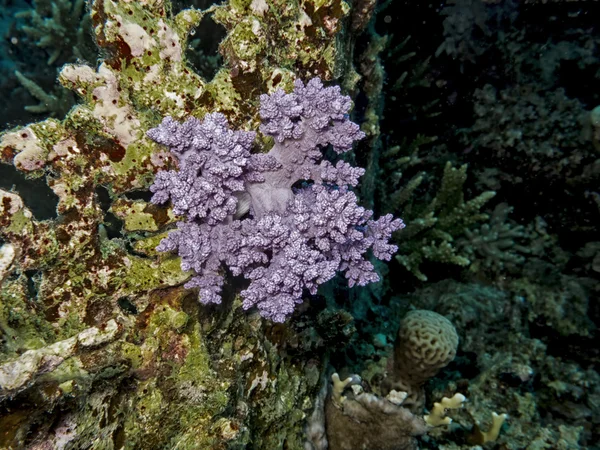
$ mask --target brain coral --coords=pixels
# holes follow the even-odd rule
[[[416,310],[408,313],[401,322],[394,349],[393,372],[390,376],[391,380],[391,389],[408,392],[408,397],[403,405],[418,408],[422,407],[424,396],[422,385],[455,358],[459,340],[455,328],[449,320],[434,311]]]

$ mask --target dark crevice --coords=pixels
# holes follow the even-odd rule
[[[40,271],[34,270],[28,270],[24,272],[27,279],[27,284],[28,298],[33,299],[37,298],[38,292],[38,287],[41,275]]]
[[[130,314],[136,315],[138,314],[138,310],[135,304],[127,297],[120,297],[117,302],[119,306],[125,313]]]
[[[112,213],[105,213],[103,224],[105,228],[106,234],[109,239],[120,238],[124,237],[122,233],[124,222]]]
[[[188,40],[188,45],[186,49],[185,55],[189,64],[194,70],[198,74],[206,80],[211,80],[223,64],[222,57],[219,52],[219,43],[226,37],[226,31],[224,27],[216,23],[209,14],[202,19],[199,26],[191,31]]]
[[[124,222],[119,218],[109,211],[113,201],[107,188],[103,186],[97,186],[95,189],[96,198],[100,207],[104,214],[103,224],[106,234],[109,239],[119,238],[123,238],[123,230]]]
[[[59,200],[58,198],[46,183],[45,177],[33,179],[28,179],[20,172],[12,166],[4,164],[0,164],[0,188],[6,190],[11,191],[19,195],[22,199],[25,205],[32,213],[36,220],[42,220],[57,219],[57,214],[56,210]]]
[[[128,192],[123,195],[123,197],[129,200],[142,200],[146,202],[150,202],[153,195],[153,193],[149,191],[145,190],[144,191],[140,190],[141,191],[134,191]]]
[[[112,201],[108,189],[103,186],[97,186],[95,190],[96,197],[100,207],[105,214],[107,213],[110,208]]]

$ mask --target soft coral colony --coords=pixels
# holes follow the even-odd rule
[[[220,303],[223,280],[222,263],[228,266],[233,275],[242,275],[251,282],[242,293],[244,309],[257,306],[262,316],[282,323],[301,301],[304,288],[314,295],[319,285],[331,279],[339,271],[344,273],[350,286],[366,284],[380,280],[366,256],[369,248],[377,259],[389,260],[398,247],[388,243],[392,233],[404,226],[401,220],[388,215],[373,221],[372,212],[357,205],[357,196],[351,191],[364,171],[340,159],[335,165],[323,158],[323,151],[330,147],[339,155],[351,150],[353,143],[364,136],[357,125],[349,120],[350,98],[341,95],[339,87],[324,87],[320,79],[314,78],[305,85],[297,79],[293,93],[286,94],[282,89],[260,98],[261,133],[274,137],[274,145],[267,154],[251,153],[255,132],[232,131],[221,113],[207,114],[202,121],[192,117],[182,124],[167,116],[157,128],[149,130],[148,137],[167,146],[179,161],[179,170],[160,171],[151,187],[154,203],[161,204],[171,201],[175,213],[186,218],[156,247],[160,251],[177,251],[182,258],[182,270],[192,270],[196,274],[185,286],[199,288],[199,300],[203,303]]]

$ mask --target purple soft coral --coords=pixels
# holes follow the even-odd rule
[[[226,118],[220,113],[206,114],[203,122],[193,118],[180,125],[169,117],[165,118],[159,127],[149,130],[147,135],[156,142],[169,146],[172,153],[176,155],[180,164],[180,171],[162,171],[157,174],[155,182],[150,189],[154,194],[152,201],[159,204],[171,200],[175,214],[184,215],[191,219],[206,219],[209,224],[219,223],[236,212],[237,199],[233,194],[244,190],[244,175],[252,157],[250,151],[255,136],[254,132],[233,131],[229,129]]]
[[[329,145],[339,154],[350,150],[354,142],[364,137],[358,126],[347,118],[351,103],[349,97],[341,95],[339,87],[324,87],[316,77],[305,84],[297,79],[293,93],[287,94],[281,90],[261,97],[261,131],[275,139],[275,144],[267,154],[250,154],[255,133],[230,130],[224,115],[207,114],[202,122],[193,118],[180,125],[168,116],[158,127],[148,131],[148,136],[157,142],[168,146],[179,162],[179,171],[159,171],[152,187],[154,204],[171,201],[175,213],[186,217],[156,248],[160,251],[179,251],[183,270],[191,270],[196,274],[185,286],[200,288],[200,301],[204,303],[220,303],[223,283],[222,264],[227,265],[234,275],[244,275],[251,283],[242,293],[244,309],[257,306],[262,316],[277,322],[283,322],[301,301],[303,289],[315,294],[318,286],[330,279],[339,271],[344,272],[350,286],[370,283],[380,279],[364,255],[370,248],[377,259],[389,260],[398,247],[388,243],[391,233],[404,226],[401,220],[388,215],[376,220],[371,220],[372,212],[357,205],[357,197],[348,187],[356,185],[364,171],[340,160],[335,165],[323,160],[322,150]],[[297,189],[292,187],[300,180],[307,180],[306,186]]]

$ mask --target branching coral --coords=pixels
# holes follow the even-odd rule
[[[483,269],[497,273],[502,273],[506,270],[516,270],[524,264],[527,255],[532,254],[532,249],[527,245],[532,243],[535,233],[524,226],[508,221],[508,216],[512,210],[506,203],[497,205],[490,217],[489,222],[482,223],[478,228],[465,229],[464,234],[458,241],[458,245],[473,262],[469,268],[475,272]]]
[[[34,0],[35,8],[21,12],[16,17],[26,18],[30,24],[22,27],[24,32],[35,41],[37,46],[45,49],[49,55],[47,63],[50,65],[55,63],[62,55],[64,60],[81,59],[91,61],[96,58],[96,52],[91,39],[92,30],[90,17],[85,8],[85,0],[61,0],[57,1],[45,0]]]
[[[305,85],[298,79],[293,93],[287,95],[281,90],[261,97],[262,132],[273,137],[276,143],[267,154],[250,154],[254,133],[230,130],[225,117],[220,114],[209,114],[201,121],[190,119],[181,125],[169,118],[147,134],[156,141],[168,146],[179,161],[180,171],[160,171],[151,189],[154,193],[153,202],[161,204],[171,199],[175,213],[187,217],[157,248],[161,251],[177,250],[182,259],[182,268],[197,273],[185,286],[200,288],[200,301],[204,303],[221,303],[220,293],[224,280],[220,270],[221,263],[225,263],[235,276],[242,274],[252,282],[242,293],[245,309],[257,306],[263,316],[278,322],[283,322],[301,300],[303,288],[315,295],[318,286],[333,277],[337,271],[344,271],[350,286],[379,281],[373,265],[363,256],[370,248],[376,258],[389,260],[398,247],[387,243],[392,233],[404,225],[389,214],[375,221],[371,219],[372,212],[358,206],[356,196],[349,188],[356,185],[364,171],[341,160],[334,165],[322,159],[322,149],[330,145],[337,154],[349,151],[353,142],[363,137],[363,133],[346,117],[352,102],[340,94],[339,87],[324,88],[319,79],[313,79]],[[304,186],[293,187],[304,179]],[[239,221],[249,211],[250,217]]]
[[[31,96],[39,100],[39,105],[27,105],[23,108],[27,111],[35,113],[46,113],[52,117],[63,117],[74,104],[74,97],[71,91],[60,87],[55,89],[50,93],[45,92],[44,89],[35,82],[22,74],[18,71],[15,71],[15,75],[23,87],[27,89]]]
[[[394,234],[394,238],[399,247],[399,252],[395,259],[420,280],[424,281],[428,279],[421,266],[428,261],[451,264],[466,267],[471,264],[474,251],[472,247],[467,248],[468,240],[464,237],[467,233],[474,238],[480,224],[486,224],[490,215],[481,211],[484,205],[496,195],[494,191],[485,191],[469,200],[465,200],[465,185],[467,178],[467,164],[455,168],[449,160],[445,165],[437,192],[431,189],[435,176],[428,169],[428,158],[422,157],[423,149],[429,148],[428,153],[446,150],[443,144],[435,145],[437,137],[433,136],[418,135],[413,139],[404,139],[397,145],[390,146],[382,155],[383,174],[378,185],[381,196],[382,210],[389,212],[400,211],[407,223],[407,227]]]
[[[24,106],[26,111],[38,114],[43,113],[62,118],[75,102],[74,94],[57,84],[47,91],[39,85],[48,85],[49,79],[45,79],[45,69],[39,65],[39,53],[48,55],[47,65],[61,65],[66,62],[85,61],[95,64],[98,54],[93,35],[92,22],[85,0],[34,0],[31,8],[19,11],[15,14],[16,28],[11,39],[12,45],[24,47],[20,50],[31,60],[15,61],[20,70],[14,71],[14,75],[19,82],[39,104]]]
[[[454,264],[461,266],[467,266],[471,263],[467,254],[455,245],[454,241],[473,225],[477,223],[488,219],[488,215],[479,211],[496,193],[492,191],[487,191],[468,201],[464,199],[463,187],[466,180],[466,164],[456,169],[448,162],[445,167],[444,172],[439,190],[431,202],[423,207],[413,205],[407,212],[406,217],[411,217],[407,227],[395,235],[400,249],[396,259],[420,280],[426,280],[427,276],[421,271],[420,266],[425,260]],[[406,202],[411,198],[407,195],[403,195],[402,199]],[[418,187],[420,179],[415,177],[414,182]],[[408,187],[413,190],[410,182]]]

